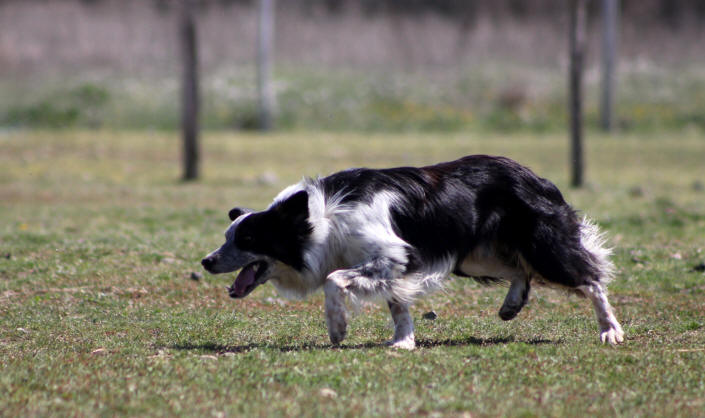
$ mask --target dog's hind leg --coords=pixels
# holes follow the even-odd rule
[[[409,350],[413,350],[415,347],[414,329],[413,320],[409,312],[409,305],[393,301],[387,301],[395,327],[393,339],[389,344],[391,347]]]
[[[624,333],[612,310],[606,295],[606,284],[614,277],[614,266],[610,259],[611,249],[606,246],[605,238],[595,223],[586,218],[579,222],[572,215],[564,218],[562,223],[540,221],[529,237],[520,242],[521,253],[524,259],[534,272],[543,279],[551,283],[561,285],[569,289],[577,289],[591,300],[599,323],[601,341],[616,344],[624,341]]]
[[[613,345],[623,342],[624,338],[624,333],[621,326],[614,315],[612,308],[607,298],[606,289],[598,282],[592,282],[592,283],[578,287],[592,302],[600,328],[600,339],[603,343],[607,342]]]
[[[327,326],[330,339],[333,345],[337,345],[345,338],[347,330],[347,316],[345,304],[345,289],[339,286],[339,284],[328,279],[324,285],[325,303],[325,313]]]
[[[512,279],[510,287],[499,313],[500,319],[507,321],[515,318],[527,302],[530,288],[529,278],[523,274]]]

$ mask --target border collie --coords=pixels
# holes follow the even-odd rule
[[[408,167],[385,169],[356,168],[336,173],[324,178],[306,179],[283,190],[266,210],[257,212],[241,208],[230,209],[231,224],[225,234],[225,243],[202,260],[203,267],[212,274],[240,271],[228,292],[232,298],[243,298],[268,280],[284,295],[302,297],[322,287],[325,295],[325,314],[330,340],[335,346],[345,338],[347,324],[345,298],[382,297],[388,304],[394,324],[393,347],[411,349],[416,346],[409,306],[418,297],[443,285],[450,275],[469,277],[483,283],[509,283],[509,289],[498,315],[504,320],[512,320],[526,304],[531,284],[555,285],[586,296],[592,301],[600,328],[600,341],[615,344],[623,341],[623,332],[607,299],[606,284],[613,278],[614,268],[609,258],[611,252],[596,225],[586,218],[580,220],[555,185],[514,161],[503,157],[472,155],[458,160],[420,168]]]

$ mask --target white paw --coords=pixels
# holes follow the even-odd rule
[[[387,343],[391,348],[409,350],[414,350],[416,346],[415,344],[415,340],[413,337],[409,338],[408,337],[403,339],[395,341],[391,341]]]
[[[624,333],[621,328],[610,327],[606,329],[601,330],[600,339],[603,344],[608,343],[612,345],[616,345],[624,341]]]

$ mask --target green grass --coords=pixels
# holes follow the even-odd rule
[[[383,415],[564,416],[699,416],[705,408],[705,315],[705,274],[693,268],[705,260],[705,141],[694,135],[652,133],[646,136],[588,137],[588,186],[578,191],[567,187],[566,139],[561,135],[397,134],[326,134],[298,132],[265,136],[242,134],[204,134],[204,179],[197,183],[179,184],[179,141],[175,133],[68,132],[5,132],[0,142],[0,416],[65,415],[331,416]],[[611,286],[611,299],[626,331],[626,343],[616,348],[601,345],[589,302],[540,287],[517,319],[505,324],[496,315],[506,289],[484,287],[459,279],[446,291],[421,300],[412,310],[420,347],[414,352],[392,351],[382,344],[392,335],[386,307],[365,304],[351,322],[349,337],[339,349],[329,347],[319,294],[303,301],[283,301],[267,284],[242,301],[229,299],[224,288],[233,277],[206,276],[197,282],[189,278],[201,257],[221,243],[228,208],[236,204],[262,208],[280,189],[306,175],[324,174],[347,167],[425,164],[478,152],[509,155],[556,182],[574,205],[597,220],[610,234],[619,275]],[[434,321],[420,319],[431,308],[440,316]]]

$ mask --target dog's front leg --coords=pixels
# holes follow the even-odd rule
[[[325,286],[327,317],[330,322],[335,316],[328,314],[329,304],[329,294],[333,295],[331,302],[335,300],[341,290],[360,297],[370,297],[383,294],[392,294],[397,290],[398,280],[402,279],[405,265],[401,262],[390,257],[379,257],[350,269],[337,270],[328,275]],[[413,330],[413,321],[408,310],[408,305],[390,301],[389,306],[395,325],[395,331],[394,338],[391,344],[394,348],[415,349],[415,344]],[[331,326],[329,321],[329,332],[332,340],[335,344],[334,333],[335,325]],[[331,312],[335,311],[334,304],[330,302]]]
[[[345,338],[347,325],[345,301],[345,289],[333,280],[327,280],[324,286],[325,302],[325,313],[327,326],[330,339],[333,345],[337,345]]]
[[[390,343],[391,347],[409,350],[413,350],[415,347],[415,342],[413,320],[410,314],[408,305],[393,301],[387,301],[394,323],[395,329],[393,339]]]

